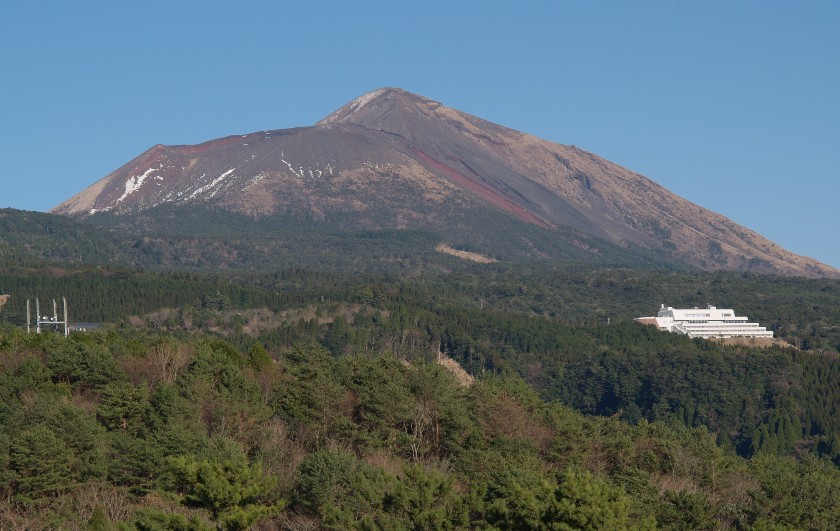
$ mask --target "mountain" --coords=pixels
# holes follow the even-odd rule
[[[801,276],[840,276],[839,271],[810,258],[795,255],[745,227],[675,195],[649,179],[574,146],[552,143],[481,119],[400,89],[384,88],[362,95],[310,127],[250,133],[188,146],[156,146],[52,210],[59,214],[86,217],[106,213],[110,216],[142,219],[147,226],[155,226],[158,208],[177,213],[204,207],[219,213],[229,212],[255,219],[272,218],[345,230],[427,230],[466,250],[495,255],[555,257],[575,249],[596,258],[599,254],[647,256],[653,261],[692,266],[707,270],[728,269]]]

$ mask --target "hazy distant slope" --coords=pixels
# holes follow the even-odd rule
[[[91,224],[50,214],[12,209],[0,209],[0,264],[9,264],[32,260],[48,260],[52,261],[93,263],[102,264],[128,262],[129,253],[121,242],[109,233]]]

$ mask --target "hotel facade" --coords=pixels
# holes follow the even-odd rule
[[[710,305],[705,308],[681,309],[667,307],[663,304],[656,317],[636,317],[637,322],[657,326],[660,330],[684,334],[690,337],[711,338],[749,337],[762,338],[772,338],[774,333],[757,323],[749,322],[747,316],[736,316],[732,309],[719,309],[714,306]]]

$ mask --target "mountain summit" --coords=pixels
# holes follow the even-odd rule
[[[656,256],[661,260],[712,270],[730,269],[803,276],[840,276],[840,272],[815,260],[790,253],[774,243],[720,215],[682,199],[647,178],[576,147],[554,143],[489,122],[397,88],[383,88],[361,95],[312,126],[231,136],[191,146],[156,146],[52,210],[56,213],[83,217],[105,212],[117,215],[135,215],[166,205],[174,208],[204,206],[254,217],[292,217],[346,229],[423,229],[446,235],[446,241],[458,243],[460,232],[474,234],[478,223],[486,235],[493,227],[537,256],[551,256],[535,243],[539,238],[562,239],[582,250],[597,254],[599,242]],[[462,237],[474,249],[484,240]]]

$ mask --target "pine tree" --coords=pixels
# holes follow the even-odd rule
[[[13,481],[16,491],[21,499],[35,499],[60,492],[69,488],[73,480],[71,474],[72,456],[64,441],[59,438],[46,426],[39,425],[23,431],[11,440],[9,452],[9,465],[13,473]]]
[[[234,531],[247,529],[258,520],[277,513],[286,505],[284,501],[269,501],[277,479],[264,474],[259,464],[249,465],[244,456],[217,461],[197,460],[191,457],[172,458],[171,467],[178,478],[182,489],[186,492],[185,503],[208,509],[220,529]]]

